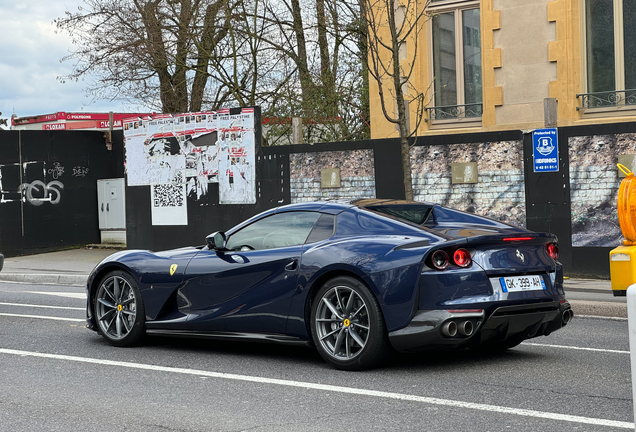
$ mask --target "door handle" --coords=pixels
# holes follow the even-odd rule
[[[102,202],[101,206],[101,210],[103,213],[104,209],[104,206]]]
[[[107,211],[109,211],[109,203],[107,203],[106,210]]]
[[[297,261],[295,260],[289,263],[285,266],[285,270],[289,271],[293,271],[296,270],[297,266]]]

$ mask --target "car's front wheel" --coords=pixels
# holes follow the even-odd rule
[[[365,284],[353,277],[341,276],[332,279],[325,283],[318,291],[312,304],[311,313],[311,330],[313,341],[321,356],[336,368],[344,370],[359,370],[376,366],[386,359],[391,350],[388,341],[386,328],[382,313],[377,301]]]
[[[100,334],[111,344],[117,346],[131,346],[139,344],[145,335],[144,310],[142,298],[134,280],[127,272],[116,270],[105,275],[96,291],[94,300],[95,316]]]

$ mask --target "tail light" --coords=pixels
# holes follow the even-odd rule
[[[470,252],[465,249],[461,248],[456,250],[449,256],[449,253],[443,250],[436,250],[431,256],[431,263],[434,268],[438,270],[444,270],[451,264],[455,265],[462,268],[468,268],[472,263],[472,258]]]
[[[549,256],[555,261],[559,259],[559,252],[558,245],[555,243],[549,243],[547,244],[546,245],[546,250]]]
[[[439,270],[443,270],[446,269],[449,263],[449,258],[448,254],[444,251],[443,250],[439,250],[434,252],[431,258],[432,263],[435,268]]]
[[[453,254],[453,260],[456,265],[460,267],[465,268],[471,265],[472,259],[470,253],[465,249],[457,249]]]

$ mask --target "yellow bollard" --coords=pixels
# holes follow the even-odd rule
[[[621,230],[625,239],[622,245],[610,251],[610,272],[612,289],[614,296],[625,296],[629,286],[636,283],[636,179],[633,172],[619,163],[618,167],[626,176],[621,183],[618,196],[618,214]]]

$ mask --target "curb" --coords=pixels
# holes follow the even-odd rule
[[[77,275],[55,274],[22,274],[0,273],[0,281],[37,284],[58,285],[85,287],[87,283],[88,275]]]
[[[604,317],[627,318],[627,307],[626,303],[592,301],[586,300],[568,300],[572,307],[575,316],[580,315]]]

